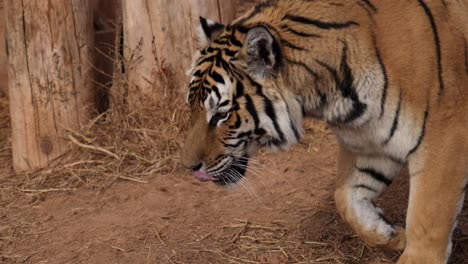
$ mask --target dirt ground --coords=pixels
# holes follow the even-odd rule
[[[242,188],[224,189],[209,183],[200,183],[181,169],[168,175],[154,174],[141,183],[119,180],[103,188],[85,184],[71,188],[60,186],[44,189],[26,189],[22,183],[29,181],[29,177],[14,175],[11,169],[11,161],[8,137],[9,132],[5,98],[2,98],[0,152],[1,165],[0,177],[0,263],[223,263],[372,263],[393,262],[398,258],[399,252],[368,248],[337,215],[332,198],[337,147],[334,138],[327,128],[319,124],[307,123],[307,135],[303,143],[288,152],[271,154],[261,154],[255,167],[247,177],[255,191],[248,191]],[[404,172],[391,187],[378,204],[383,206],[389,219],[403,225],[408,191],[407,176]],[[466,227],[468,223],[468,214],[466,209],[462,212],[459,228],[455,230],[452,263],[465,263],[468,256],[468,239]]]
[[[155,173],[138,182],[119,179],[105,185],[82,184],[78,185],[59,184],[42,189],[25,187],[35,175],[15,175],[12,169],[7,97],[0,94],[0,263],[160,263],[164,264],[197,263],[264,263],[269,264],[292,263],[391,263],[396,261],[400,252],[367,247],[337,215],[332,197],[334,186],[337,145],[331,132],[322,124],[309,121],[306,126],[306,136],[303,142],[289,151],[280,153],[261,153],[247,176],[249,180],[249,190],[241,187],[233,189],[220,188],[211,183],[200,183],[181,168],[170,174]],[[377,203],[384,208],[389,220],[404,225],[408,194],[408,175],[404,172]],[[465,199],[465,208],[460,216],[460,222],[454,234],[454,250],[450,263],[468,263],[468,201]]]

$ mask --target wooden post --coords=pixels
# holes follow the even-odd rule
[[[7,90],[8,85],[7,84],[8,80],[7,69],[7,53],[6,49],[5,28],[5,21],[6,23],[5,17],[4,0],[0,0],[0,97],[8,93]]]
[[[93,37],[92,12],[89,0],[51,0],[47,1],[5,0],[5,8],[7,16],[7,39],[9,50],[9,81],[10,109],[12,124],[12,144],[14,169],[18,172],[31,170],[48,166],[55,159],[66,151],[68,142],[64,135],[67,129],[79,131],[80,125],[86,122],[89,117],[88,105],[92,100],[92,67]]]
[[[193,55],[197,46],[196,38],[199,21],[199,15],[225,23],[232,21],[236,13],[236,0],[185,0],[181,1],[165,0],[146,1],[142,0],[133,0],[131,1],[123,1],[124,43],[125,47],[124,52],[127,63],[128,76],[130,85],[128,89],[129,96],[135,95],[153,99],[164,85],[160,83],[161,74],[169,77],[171,89],[182,90],[182,86],[186,84],[186,77],[185,73],[191,65]],[[129,102],[134,101],[130,98]]]

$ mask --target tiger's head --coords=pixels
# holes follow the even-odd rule
[[[263,26],[246,28],[234,25],[226,26],[200,17],[199,41],[200,49],[195,57],[190,73],[190,81],[186,100],[189,105],[191,113],[186,139],[181,152],[181,161],[184,166],[192,170],[195,177],[202,181],[212,181],[220,185],[235,184],[244,177],[249,159],[262,147],[277,149],[283,149],[299,141],[301,135],[302,115],[300,104],[294,95],[280,89],[281,85],[281,49],[273,33]]]

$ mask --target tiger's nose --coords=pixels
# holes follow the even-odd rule
[[[201,169],[203,165],[203,163],[199,162],[201,163],[194,162],[192,163],[182,162],[182,165],[187,169],[194,170],[192,171],[197,171]]]
[[[203,165],[202,163],[197,164],[199,165],[194,166],[191,168],[193,171],[197,171],[201,169]]]

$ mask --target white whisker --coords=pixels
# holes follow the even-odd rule
[[[262,171],[258,170],[257,168],[242,164],[243,163],[240,163],[236,162],[232,164],[234,165],[232,166],[237,167],[244,169],[248,172],[252,174],[258,179],[264,187],[267,187],[263,179],[265,177],[262,177]]]
[[[247,161],[249,165],[239,164],[242,165],[244,169],[245,168],[251,172],[257,172],[258,175],[263,175],[266,171],[267,173],[279,178],[283,178],[282,177],[278,172],[276,172],[269,168],[264,164],[257,160],[253,158],[239,157],[237,157],[233,159],[239,163],[241,162],[239,161]],[[264,182],[265,177],[258,177],[261,178],[262,182],[263,185],[266,186]],[[288,184],[290,185],[289,181]]]
[[[257,170],[263,170],[275,176],[280,178],[284,178],[280,173],[271,169],[264,164],[266,163],[261,163],[260,161],[253,159],[250,160],[253,162],[253,167],[257,166]],[[285,177],[285,179],[290,186],[292,186],[289,181],[289,179],[286,179]],[[271,163],[273,163],[274,162],[270,159],[266,159]]]
[[[248,189],[252,196],[257,199],[258,202],[263,203],[255,190],[255,189],[253,185],[248,179],[244,177],[236,170],[231,170],[231,172],[235,173],[237,176],[240,184],[244,186],[247,190]]]

